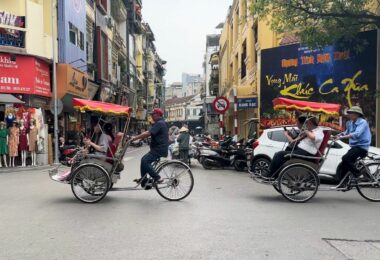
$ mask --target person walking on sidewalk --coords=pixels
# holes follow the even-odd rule
[[[360,177],[360,171],[356,168],[355,164],[358,158],[362,158],[366,156],[368,152],[371,141],[371,132],[368,123],[364,117],[364,114],[361,108],[357,106],[354,106],[346,112],[351,120],[347,122],[346,126],[346,130],[335,137],[335,139],[339,140],[348,139],[351,149],[342,157],[341,174],[341,179],[350,171],[354,176],[356,178]]]
[[[153,121],[154,122],[150,130],[143,133],[134,137],[129,141],[130,143],[136,140],[145,139],[151,137],[150,151],[142,157],[140,169],[141,179],[134,180],[136,181],[134,182],[141,183],[143,177],[148,173],[152,179],[153,178],[156,183],[161,183],[162,181],[161,177],[157,174],[152,165],[153,162],[158,161],[162,157],[167,157],[168,155],[169,138],[168,129],[168,125],[163,118],[163,112],[160,108],[155,108],[151,113]]]
[[[189,155],[190,137],[189,131],[186,127],[182,127],[179,132],[181,133],[177,139],[177,141],[179,145],[179,156],[181,161],[185,163],[188,163],[189,159]]]

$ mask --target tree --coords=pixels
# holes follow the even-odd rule
[[[358,32],[369,29],[380,29],[380,0],[255,0],[251,11],[262,19],[269,17],[268,21],[273,31],[280,33],[294,33],[302,43],[314,48],[318,48],[323,47],[339,40],[350,42],[355,41],[355,36]]]

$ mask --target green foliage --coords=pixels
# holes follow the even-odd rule
[[[330,44],[340,39],[346,42],[351,42],[355,40],[355,35],[362,30],[369,29],[380,28],[380,0],[255,0],[252,9],[253,14],[258,15],[260,19],[267,19],[270,24],[272,30],[279,33],[285,33],[290,32],[295,33],[302,43],[314,48],[320,48]]]

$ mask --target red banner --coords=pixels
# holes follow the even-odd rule
[[[17,55],[16,54],[15,59],[12,60],[10,55],[5,53],[0,53],[0,93],[27,94],[51,97],[50,84],[50,71],[49,66],[47,63],[33,57]]]

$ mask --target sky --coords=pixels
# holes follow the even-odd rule
[[[203,74],[202,65],[206,47],[206,35],[218,32],[215,28],[219,23],[224,22],[227,15],[228,9],[233,0],[143,0],[143,5],[142,12],[144,21],[149,23],[155,35],[157,51],[161,58],[168,62],[166,66],[167,72],[165,77],[168,85],[169,83],[181,81],[182,72],[199,74]]]

